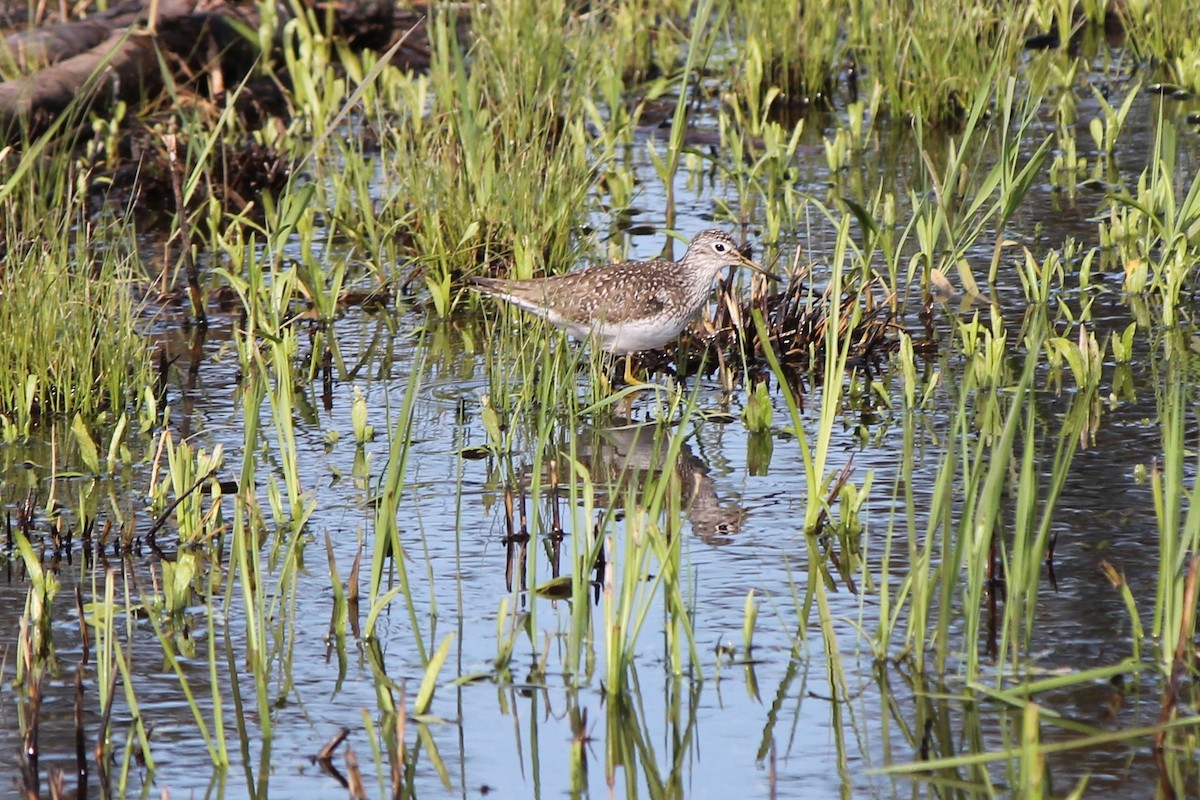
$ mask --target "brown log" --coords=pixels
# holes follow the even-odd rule
[[[125,28],[137,22],[144,5],[140,0],[132,0],[114,8],[83,19],[56,23],[11,34],[0,40],[0,58],[5,63],[14,65],[23,72],[30,72],[61,61],[98,46],[110,36],[114,30]]]
[[[51,25],[26,34],[15,34],[5,40],[10,52],[56,62],[31,74],[0,83],[0,141],[14,141],[23,133],[37,133],[75,101],[85,105],[97,102],[106,104],[118,99],[133,99],[140,95],[146,83],[160,84],[156,39],[140,30],[146,20],[144,10],[137,4],[123,6],[115,14]],[[193,0],[163,0],[159,7],[159,24],[186,17],[193,9]],[[71,52],[100,36],[100,41],[76,53]]]
[[[72,58],[39,71],[34,75],[0,83],[0,129],[7,134],[4,138],[9,139],[18,134],[21,127],[37,130],[42,128],[55,116],[65,110],[78,96],[86,101],[107,95],[108,99],[130,96],[139,83],[138,78],[156,66],[153,38],[120,31],[111,34],[100,44]]]
[[[76,102],[80,120],[88,108],[105,108],[119,99],[135,105],[157,96],[162,84],[162,64],[174,71],[173,79],[181,84],[203,75],[220,79],[208,84],[209,93],[220,94],[225,87],[237,85],[256,62],[255,43],[247,41],[238,30],[255,30],[259,23],[256,4],[234,0],[161,0],[152,34],[148,32],[149,0],[132,0],[116,8],[81,20],[57,23],[6,37],[0,45],[0,61],[38,71],[0,83],[0,146],[40,132]],[[414,28],[391,61],[402,69],[425,69],[430,61],[425,25],[426,5],[402,9],[395,0],[362,0],[357,3],[337,3],[335,32],[356,47],[383,50]],[[458,14],[458,35],[464,38],[469,14]],[[276,13],[287,15],[286,4],[280,3]],[[457,4],[458,10],[466,11],[470,4]]]

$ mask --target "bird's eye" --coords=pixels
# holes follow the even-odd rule
[[[726,244],[718,242],[714,244],[714,250],[719,253],[725,253],[727,249]]]

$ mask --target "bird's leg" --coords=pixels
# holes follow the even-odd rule
[[[633,386],[643,384],[643,382],[634,376],[632,370],[632,353],[627,353],[625,359],[625,370],[624,379],[627,385]]]

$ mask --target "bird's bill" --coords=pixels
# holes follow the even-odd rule
[[[754,261],[744,256],[739,253],[739,262],[740,264],[760,273],[769,278],[776,281],[783,281],[782,277],[766,269]]]

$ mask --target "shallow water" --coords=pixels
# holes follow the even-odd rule
[[[233,766],[215,775],[174,673],[163,669],[160,646],[143,620],[131,655],[141,713],[152,727],[156,774],[135,770],[130,794],[212,797],[346,797],[347,789],[311,758],[343,727],[373,796],[386,794],[386,767],[375,764],[365,722],[379,728],[380,707],[369,645],[350,637],[340,647],[329,637],[332,602],[326,536],[342,581],[375,527],[372,500],[389,455],[386,436],[414,370],[421,370],[400,521],[419,632],[399,601],[384,611],[376,631],[377,663],[413,697],[425,671],[413,638],[420,636],[431,651],[447,636],[450,650],[425,731],[445,766],[446,787],[427,750],[418,760],[414,783],[421,796],[553,797],[654,795],[660,783],[687,797],[886,797],[918,793],[909,780],[872,773],[874,768],[915,759],[923,722],[959,735],[963,711],[957,702],[932,702],[927,691],[962,692],[963,686],[929,687],[892,664],[879,668],[862,637],[878,629],[879,599],[836,578],[829,597],[840,658],[850,680],[848,704],[830,703],[829,663],[816,622],[797,630],[813,546],[801,533],[807,487],[800,448],[782,429],[789,414],[775,391],[773,449],[765,474],[752,474],[749,436],[740,422],[690,421],[686,449],[675,469],[692,493],[691,513],[681,541],[700,675],[670,675],[658,598],[637,645],[631,693],[620,698],[604,691],[602,653],[593,676],[578,689],[562,673],[562,633],[570,624],[568,603],[509,588],[501,483],[510,476],[491,459],[465,460],[459,453],[486,442],[479,397],[490,389],[487,358],[464,347],[460,328],[428,322],[419,309],[401,305],[392,320],[352,309],[334,329],[340,354],[357,372],[336,381],[327,407],[317,382],[297,418],[297,448],[315,510],[303,539],[304,574],[276,619],[286,632],[289,686],[274,685],[270,751],[261,742],[250,676],[235,678],[223,657],[219,685],[242,684],[251,741],[242,754],[228,691],[223,693]],[[1106,412],[1095,444],[1077,455],[1055,518],[1054,588],[1041,584],[1030,668],[1047,672],[1111,665],[1129,653],[1129,615],[1097,566],[1102,558],[1119,566],[1138,597],[1152,597],[1156,579],[1152,494],[1132,473],[1161,455],[1153,373],[1135,362],[1131,375],[1134,393]],[[225,446],[228,478],[241,458],[242,420],[228,321],[211,331],[197,362],[177,361],[168,395],[174,426],[201,447]],[[864,412],[847,407],[835,435],[829,472],[853,461],[855,484],[874,475],[863,543],[867,574],[879,577],[890,524],[902,425],[900,406]],[[43,687],[40,768],[74,770],[73,667],[80,657],[79,626],[70,597],[77,584],[88,598],[102,566],[76,552],[56,569],[63,586],[55,605],[54,642],[62,670]],[[1145,743],[1102,747],[1049,759],[1058,793],[1087,773],[1089,797],[1153,797],[1157,773]],[[1095,245],[1094,205],[1083,191],[1071,202],[1042,184],[1006,233],[1038,250],[1071,236]],[[1149,725],[1157,718],[1158,697],[1100,682],[1039,700],[1068,718],[1102,727]],[[919,422],[913,485],[918,511],[925,506],[939,468],[954,400],[944,387]],[[631,444],[629,431],[557,430],[555,439],[588,448],[593,474],[655,464],[656,455]],[[53,458],[47,441],[0,451],[6,502],[15,506],[30,485],[48,491]],[[499,608],[504,600],[528,613],[532,635],[518,637],[510,683],[455,678],[493,673]],[[680,175],[677,229],[689,234],[711,225],[722,186],[692,184]],[[17,625],[29,587],[12,558],[0,587],[7,675],[12,675]],[[1144,166],[1158,101],[1142,99],[1132,113],[1122,167],[1134,177]],[[21,745],[14,688],[6,682],[1,689],[0,765],[15,777]],[[1123,328],[1130,318],[1114,273],[1111,293],[1098,295],[1091,312],[1098,335]],[[739,415],[745,393],[725,394],[713,380],[691,380],[700,410]],[[365,394],[379,438],[356,454],[349,418],[355,386]],[[192,631],[199,655],[185,665],[207,713],[206,619],[197,614]],[[781,244],[804,249],[803,260],[828,261],[835,232],[815,216],[809,237]],[[1011,741],[1020,714],[982,714],[984,746],[997,751]],[[646,179],[633,222],[656,228],[664,224],[650,164],[642,161]],[[820,198],[828,184],[822,156],[804,151],[795,182]],[[167,536],[162,551],[106,565],[146,585],[149,565],[176,555]],[[236,615],[214,621],[218,649],[244,653],[245,621]],[[739,661],[745,603],[751,589],[760,608],[752,663]],[[920,167],[911,152],[880,152],[876,168],[898,183]],[[563,564],[569,569],[571,541],[594,522],[564,502]],[[1015,275],[1002,275],[995,299],[1015,319],[1026,304]],[[548,579],[552,566],[537,530],[528,550],[529,585]],[[629,236],[626,252],[633,257],[659,254],[664,238]],[[513,460],[528,481],[536,432],[525,431]],[[642,423],[661,413],[650,396],[638,396],[629,412]],[[1036,397],[1046,414],[1062,413],[1066,400],[1043,390]],[[535,347],[575,347],[535,326]],[[87,731],[97,730],[94,680],[89,678]],[[130,712],[117,704],[113,736],[127,735]],[[815,390],[806,397],[805,425],[812,425],[822,399]],[[614,768],[609,786],[605,761],[621,752],[637,761]],[[889,564],[893,584],[905,571],[899,544]],[[577,740],[587,772],[570,772]],[[985,271],[991,248],[967,256]],[[1196,164],[1182,163],[1179,183],[1190,183]],[[477,321],[465,322],[477,342],[488,342]],[[416,747],[417,721],[408,721],[408,747]],[[548,660],[544,679],[531,669],[541,656]],[[953,359],[934,361],[953,380]],[[625,526],[618,520],[607,531],[619,539]],[[993,769],[998,790],[1008,780]],[[345,772],[342,749],[333,764]]]

